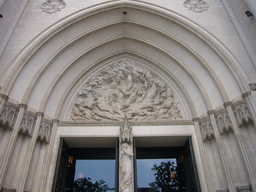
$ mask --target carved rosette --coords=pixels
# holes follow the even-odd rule
[[[41,139],[39,140],[46,141],[47,143],[51,140],[50,139],[52,128],[52,124],[50,122],[42,121],[39,129],[38,136]]]
[[[223,112],[219,114],[216,117],[216,119],[218,127],[220,133],[228,132],[228,131],[232,130],[233,127],[232,126],[231,122],[227,113],[228,112]]]
[[[25,114],[22,120],[20,127],[20,129],[22,133],[27,134],[30,136],[32,136],[34,129],[36,119],[35,115],[27,114]]]
[[[247,107],[246,103],[241,103],[239,104],[234,106],[233,108],[234,114],[237,120],[238,124],[239,127],[246,126],[250,125],[248,124],[253,124],[253,120]]]
[[[16,107],[12,105],[6,104],[0,115],[0,126],[4,126],[2,127],[13,129],[13,127],[15,123],[18,112],[18,107]]]
[[[68,119],[75,121],[120,121],[126,115],[128,120],[137,121],[171,120],[182,119],[183,117],[182,111],[172,91],[165,82],[148,70],[140,67],[128,60],[122,60],[108,66],[96,75],[88,80],[79,91],[75,102],[71,109]]]
[[[43,3],[40,8],[44,11],[48,13],[54,13],[61,10],[62,9],[66,7],[66,3],[64,2],[62,1],[64,0],[47,0],[47,2]]]
[[[203,12],[205,9],[206,11],[209,6],[205,1],[201,0],[187,0],[183,3],[184,7],[185,7],[195,12]]]
[[[206,120],[202,122],[200,122],[200,127],[202,138],[203,141],[210,140],[213,138],[214,138],[214,134],[211,122],[209,121],[211,120]]]

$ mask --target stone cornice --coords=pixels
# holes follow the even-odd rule
[[[191,120],[172,120],[174,121],[164,122],[159,122],[161,121],[155,122],[130,122],[129,120],[129,124],[132,126],[154,126],[161,125],[159,126],[168,125],[194,125],[194,122]],[[77,122],[63,121],[59,121],[61,122],[57,125],[60,126],[121,126],[123,122],[119,121],[121,122]]]

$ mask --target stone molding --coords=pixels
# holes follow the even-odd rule
[[[189,120],[172,120],[170,121],[163,121],[145,122],[135,122],[129,121],[129,124],[132,126],[146,126],[169,125],[192,125],[194,124],[193,121]],[[122,122],[80,122],[64,121],[60,121],[58,125],[59,126],[106,126],[121,126],[122,124]]]
[[[3,110],[1,111],[0,118],[0,125],[6,128],[13,129],[18,113],[19,109],[19,106],[15,105],[17,104],[10,103],[6,103],[6,105],[5,105]]]
[[[239,185],[236,186],[237,192],[251,192],[251,188],[250,184],[241,185],[243,184]]]
[[[54,13],[58,11],[62,11],[60,10],[66,7],[66,3],[64,2],[62,1],[64,0],[47,0],[47,2],[43,3],[40,8],[47,13]]]
[[[188,8],[188,10],[191,10],[195,12],[202,12],[208,9],[209,5],[205,1],[201,0],[187,0],[183,3],[184,7]]]

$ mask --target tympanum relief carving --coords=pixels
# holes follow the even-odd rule
[[[167,84],[150,71],[134,64],[134,63],[128,60],[122,60],[109,66],[104,69],[94,77],[90,78],[79,91],[77,98],[70,112],[69,119],[75,121],[83,121],[87,120],[92,121],[101,121],[106,120],[117,121],[123,119],[125,115],[130,120],[134,121],[176,119],[182,119],[183,115],[178,103],[172,91]]]

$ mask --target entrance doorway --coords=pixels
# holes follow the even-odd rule
[[[169,166],[169,173],[172,181],[176,183],[173,187],[173,191],[188,192],[194,192],[201,191],[197,172],[191,138],[187,136],[183,142],[183,146],[164,146],[167,144],[163,141],[167,138],[162,139],[162,147],[161,143],[155,141],[160,138],[155,138],[150,137],[151,141],[144,138],[134,138],[134,164],[135,192],[150,192],[157,191],[150,187],[146,187],[140,186],[138,181],[144,176],[140,169],[140,161],[147,160],[152,162],[156,161],[165,163],[169,162],[174,166]],[[57,164],[53,189],[54,192],[74,191],[74,182],[76,167],[76,163],[79,160],[112,160],[115,165],[115,170],[113,175],[115,182],[114,190],[111,186],[111,191],[118,191],[119,156],[118,151],[119,142],[118,138],[113,138],[115,141],[115,145],[111,147],[105,147],[75,148],[69,147],[64,138],[61,140],[58,160]],[[165,190],[158,186],[158,191],[165,192]]]

